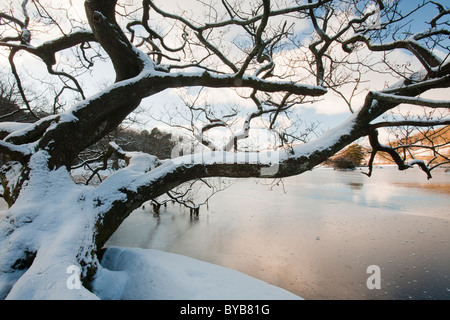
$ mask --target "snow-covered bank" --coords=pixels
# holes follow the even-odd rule
[[[245,300],[297,300],[301,298],[285,290],[239,272],[219,266],[184,256],[151,249],[111,247],[106,250],[101,262],[105,269],[101,270],[99,276],[94,283],[94,290],[101,299],[140,299],[163,300]]]

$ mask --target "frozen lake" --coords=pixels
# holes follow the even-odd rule
[[[306,299],[450,299],[450,173],[445,173],[444,169],[435,170],[433,179],[427,181],[425,173],[417,169],[401,172],[391,166],[375,170],[371,178],[361,174],[360,170],[341,172],[323,168],[284,180],[284,185],[270,189],[263,181],[250,179],[238,180],[228,189],[214,196],[210,201],[209,210],[202,206],[199,219],[190,219],[189,212],[177,204],[161,210],[160,218],[155,218],[151,212],[138,209],[125,221],[106,245],[151,248],[184,255],[234,269],[288,290]],[[368,289],[366,282],[369,276],[366,268],[371,265],[378,265],[381,271],[381,289]]]

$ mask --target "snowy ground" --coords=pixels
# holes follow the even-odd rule
[[[236,271],[180,255],[149,249],[111,247],[106,250],[101,263],[105,267],[94,284],[94,290],[101,299],[138,299],[161,300],[276,300],[296,300],[301,298],[285,290]]]

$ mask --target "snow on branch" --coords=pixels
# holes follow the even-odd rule
[[[231,87],[245,87],[267,92],[288,92],[293,94],[311,96],[321,96],[327,93],[327,89],[322,86],[315,86],[299,83],[292,81],[273,81],[267,80],[253,76],[237,76],[236,74],[220,75],[216,75],[209,72],[185,73],[176,73],[170,74],[156,71],[149,74],[143,80],[143,84],[149,84],[152,91],[159,87],[162,89],[183,87],[188,86],[201,86],[214,88]]]
[[[401,96],[379,92],[373,92],[374,98],[380,101],[384,101],[398,103],[398,104],[403,103],[424,106],[432,108],[450,108],[450,101],[446,100],[435,100],[417,97],[413,97]]]
[[[390,127],[413,126],[416,127],[428,127],[446,125],[450,125],[450,120],[405,120],[403,121],[385,121],[372,124],[371,127],[375,129],[375,128]]]
[[[16,131],[19,131],[24,129],[29,126],[30,126],[30,123],[9,122],[0,122],[0,138],[2,138],[2,139],[7,136]]]
[[[28,147],[24,146],[19,146],[0,140],[0,154],[6,154],[10,156],[15,160],[17,160],[22,161],[30,156],[31,156],[31,151]]]

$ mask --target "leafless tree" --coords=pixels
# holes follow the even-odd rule
[[[418,1],[408,10],[404,10],[400,1],[309,0],[305,1],[184,1],[173,7],[160,5],[155,1],[86,0],[83,12],[73,1],[57,7],[49,1],[4,1],[0,13],[0,45],[5,62],[10,68],[25,108],[33,114],[33,106],[25,90],[25,78],[36,79],[55,96],[48,107],[52,115],[41,118],[36,114],[34,123],[9,132],[0,143],[0,151],[8,160],[2,170],[4,197],[10,207],[0,224],[1,276],[1,293],[13,297],[38,297],[40,293],[27,291],[27,280],[47,282],[57,266],[80,264],[84,286],[88,288],[98,269],[97,252],[130,213],[145,202],[165,194],[185,182],[212,177],[261,177],[280,178],[300,174],[315,167],[360,138],[368,137],[374,152],[387,151],[402,171],[417,163],[431,177],[431,167],[423,161],[406,162],[394,147],[383,144],[378,135],[380,128],[405,126],[441,128],[450,124],[448,117],[450,100],[423,98],[428,91],[448,88],[450,83],[448,6],[437,1]],[[147,154],[125,152],[114,143],[110,143],[102,159],[114,154],[127,164],[97,186],[75,187],[70,183],[70,169],[81,153],[120,125],[144,101],[167,89],[193,87],[234,89],[240,98],[252,103],[252,108],[233,106],[223,109],[193,99],[180,114],[190,121],[180,124],[188,127],[198,143],[212,150],[163,160]],[[325,103],[333,92],[349,106],[348,120],[312,139],[281,124],[281,119],[296,115],[295,110],[307,104]],[[243,145],[253,129],[260,127],[275,131],[279,140],[274,150],[245,152]],[[441,111],[442,116],[430,119],[378,120],[384,115],[405,104]],[[92,86],[84,84],[98,63],[110,67],[114,78],[109,87],[96,93]],[[52,227],[35,242],[29,242],[29,230],[41,230],[45,219],[50,219]],[[421,31],[411,19],[415,13],[435,12]],[[231,129],[228,139],[219,145],[207,134],[219,129]],[[393,81],[385,87],[372,86],[371,77],[378,74]],[[26,63],[43,66],[47,74],[28,72]],[[410,64],[394,58],[398,51],[412,59]],[[61,104],[63,94],[71,102],[71,107]],[[177,112],[169,105],[165,105],[167,112]],[[55,199],[66,188],[71,191]],[[77,232],[67,227],[78,225]],[[2,122],[2,131],[9,126]]]

